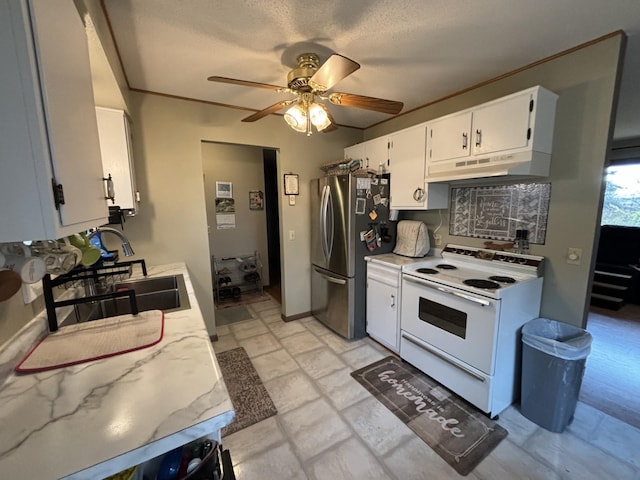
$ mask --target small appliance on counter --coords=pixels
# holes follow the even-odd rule
[[[397,230],[397,236],[396,245],[392,252],[396,254],[414,258],[423,257],[430,251],[430,243],[427,226],[422,221],[406,220],[398,221]]]

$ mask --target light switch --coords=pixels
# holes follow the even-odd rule
[[[289,230],[289,240],[291,241],[295,240],[295,231],[293,230]]]

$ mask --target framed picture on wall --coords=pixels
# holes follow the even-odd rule
[[[232,189],[232,182],[228,182],[216,181],[216,198],[233,198]]]
[[[296,174],[284,174],[284,190],[285,195],[299,195],[299,176]]]
[[[264,210],[264,196],[262,191],[249,191],[249,210]]]

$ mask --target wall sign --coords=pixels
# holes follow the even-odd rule
[[[531,183],[500,186],[472,187],[451,188],[451,200],[449,234],[453,235],[511,241],[515,239],[516,231],[522,229],[529,231],[529,242],[533,244],[545,244],[551,188],[551,183]]]
[[[232,182],[226,182],[216,181],[216,198],[233,198],[232,189]]]
[[[285,195],[299,195],[299,176],[296,174],[284,174],[284,191]]]

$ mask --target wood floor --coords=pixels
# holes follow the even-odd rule
[[[613,311],[596,307],[591,308],[586,328],[593,336],[592,348],[588,358],[580,395],[580,400],[608,414],[640,428],[640,305],[628,304],[618,311]]]
[[[276,302],[280,304],[282,303],[281,294],[281,287],[280,283],[275,283],[264,287],[264,291],[270,295]]]

